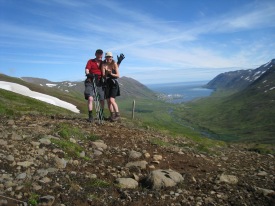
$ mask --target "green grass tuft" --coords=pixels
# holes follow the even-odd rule
[[[38,205],[39,195],[34,193],[33,192],[28,200],[28,203],[29,205],[34,206]]]
[[[59,147],[64,151],[68,158],[71,157],[76,158],[80,158],[80,153],[85,150],[79,145],[75,143],[71,142],[67,140],[63,140],[51,139],[52,143],[53,143]]]
[[[250,151],[256,152],[262,154],[271,154],[275,155],[275,148],[268,144],[255,144],[251,146],[247,149]]]
[[[71,125],[66,123],[62,123],[60,124],[59,124],[56,130],[57,130],[57,132],[62,138],[67,139],[71,138],[80,139],[85,139],[87,135],[86,133],[79,128],[78,127],[74,127]]]
[[[100,187],[102,188],[106,188],[111,186],[111,184],[103,180],[97,179],[93,179],[89,181],[88,181],[86,186],[89,187],[96,188]]]

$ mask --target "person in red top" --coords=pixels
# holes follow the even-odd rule
[[[93,121],[93,101],[95,96],[92,81],[93,78],[97,78],[95,79],[96,81],[97,91],[99,95],[100,104],[102,109],[104,108],[104,93],[101,82],[100,83],[101,73],[101,68],[100,70],[102,59],[103,52],[101,49],[97,49],[95,53],[95,58],[93,59],[88,60],[88,61],[85,68],[85,73],[87,77],[85,81],[85,88],[84,95],[86,100],[88,100],[88,112],[89,114],[88,121],[91,122]]]
[[[93,101],[95,96],[92,82],[92,78],[95,78],[96,82],[97,90],[98,93],[101,106],[101,114],[103,114],[104,104],[104,93],[103,84],[101,80],[102,75],[101,68],[103,52],[101,49],[97,49],[95,53],[95,58],[93,59],[88,60],[88,61],[85,68],[85,73],[87,77],[85,81],[85,88],[84,95],[86,100],[88,100],[88,121],[91,122],[93,121]],[[123,54],[120,54],[120,56],[117,56],[118,61],[117,62],[118,66],[124,58],[125,58]]]

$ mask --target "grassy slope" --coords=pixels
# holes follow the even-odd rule
[[[143,127],[147,129],[153,130],[157,130],[159,132],[163,132],[169,135],[173,135],[181,137],[187,137],[192,139],[197,143],[194,145],[185,145],[201,151],[206,152],[212,151],[212,147],[219,145],[223,145],[223,143],[200,137],[199,133],[188,128],[183,127],[179,124],[171,116],[169,111],[173,108],[173,105],[169,105],[165,103],[157,101],[145,100],[138,100],[136,106],[135,119],[130,121],[132,112],[131,103],[132,103],[131,99],[125,99],[117,102],[120,104],[123,114],[123,118],[127,117],[123,121],[131,123],[135,127]],[[49,104],[43,102],[32,98],[21,95],[8,91],[0,89],[0,115],[5,116],[19,116],[23,114],[44,115],[62,115],[66,116],[75,117],[86,118],[81,114],[76,114],[68,110]]]
[[[275,68],[271,67],[263,74],[251,84],[244,89],[239,91],[234,91],[227,88],[225,92],[219,91],[214,93],[211,97],[200,100],[194,103],[188,103],[189,109],[180,109],[178,113],[186,120],[198,125],[202,128],[208,128],[206,130],[219,134],[218,138],[223,140],[232,141],[241,141],[263,143],[270,143],[275,144],[275,127],[274,129],[275,121],[275,89],[274,89]]]
[[[27,87],[31,90],[34,91],[53,96],[67,102],[69,102],[76,106],[82,112],[86,111],[86,102],[85,102],[82,94],[76,92],[74,93],[65,93],[58,90],[58,89],[46,87],[42,87],[31,83],[29,83],[18,78],[11,77],[1,74],[0,75],[0,81],[4,81],[16,83]]]
[[[161,131],[167,134],[180,137],[186,137],[191,139],[197,142],[196,148],[202,151],[209,152],[209,148],[219,145],[224,145],[224,143],[222,142],[206,138],[198,131],[193,129],[189,124],[184,123],[177,117],[173,115],[174,111],[177,111],[178,105],[166,103],[161,101],[152,100],[144,99],[138,99],[135,103],[135,107],[134,120],[132,120],[136,126],[145,127],[143,128]],[[123,114],[121,114],[131,120],[132,116],[132,105],[133,101],[130,97],[129,99],[117,100]]]
[[[253,91],[249,90],[250,91],[245,91],[231,95],[221,95],[217,93],[209,98],[205,98],[195,102],[188,104],[188,109],[179,108],[179,113],[185,119],[203,128],[209,132],[213,132],[219,135],[218,139],[229,141],[245,141],[267,143],[275,143],[274,133],[275,135],[274,122],[275,111],[274,102],[268,101],[266,100],[270,98],[266,94],[258,93],[256,96]]]
[[[177,105],[165,103],[160,101],[156,101],[155,97],[151,91],[144,90],[140,91],[134,89],[134,91],[139,91],[139,95],[135,96],[136,92],[133,94],[129,94],[117,98],[117,100],[122,116],[130,120],[132,116],[132,105],[134,98],[136,102],[135,119],[131,121],[137,126],[154,129],[177,136],[189,137],[196,141],[201,149],[204,149],[220,143],[206,138],[201,138],[201,134],[188,126],[181,124],[178,119],[171,115]],[[53,106],[43,102],[30,98],[10,92],[4,90],[0,90],[2,97],[0,103],[1,108],[0,113],[3,114],[27,113],[29,112],[33,113],[52,114],[65,114],[63,113],[71,114],[71,112],[61,108]],[[9,77],[4,75],[0,75],[0,80],[14,82],[28,87],[32,90],[54,96],[63,100],[74,104],[80,108],[82,113],[86,114],[86,102],[80,93],[75,93],[65,94],[54,88],[46,88],[23,81],[21,79]],[[106,105],[105,111],[106,115],[108,113]],[[125,87],[128,82],[123,82]]]
[[[41,113],[47,115],[78,115],[70,111],[41,101],[28,97],[8,91],[1,89],[0,90],[0,115],[4,115],[13,116],[24,114],[24,113],[39,114]]]

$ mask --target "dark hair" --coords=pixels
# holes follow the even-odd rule
[[[96,52],[96,54],[103,54],[103,50],[99,49],[97,49]]]

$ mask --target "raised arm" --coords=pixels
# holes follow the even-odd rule
[[[118,68],[119,66],[124,58],[125,58],[124,54],[121,53],[119,57],[117,54],[117,62]]]

